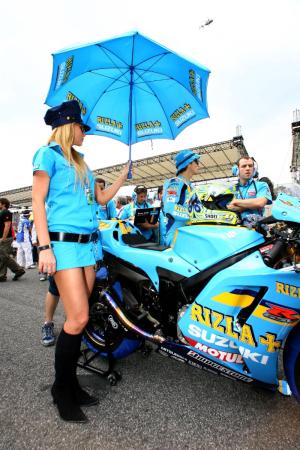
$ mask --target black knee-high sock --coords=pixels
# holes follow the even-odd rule
[[[79,356],[82,334],[73,335],[66,333],[63,328],[58,337],[56,345],[55,356],[55,383],[57,387],[70,387],[70,384],[72,384],[76,378],[76,369],[77,361]]]

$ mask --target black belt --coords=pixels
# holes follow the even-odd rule
[[[96,242],[98,239],[98,233],[96,232],[89,234],[77,234],[73,233],[57,232],[49,232],[50,240],[53,241],[74,242],[79,243],[83,243]]]

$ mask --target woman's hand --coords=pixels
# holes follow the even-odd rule
[[[123,183],[127,180],[128,174],[130,167],[131,162],[129,161],[124,167],[121,172],[120,175],[120,179],[122,180],[122,184]]]
[[[46,250],[44,250],[40,251],[39,256],[39,272],[41,273],[45,273],[49,275],[53,275],[56,271],[56,260],[51,248]]]

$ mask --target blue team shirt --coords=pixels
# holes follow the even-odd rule
[[[110,200],[106,205],[98,205],[97,212],[97,216],[98,220],[109,220],[117,217],[117,212],[114,200]]]
[[[151,207],[150,203],[146,202],[141,203],[141,204],[137,203],[137,201],[133,201],[125,206],[124,207],[120,212],[118,217],[122,220],[133,218],[135,215],[136,209],[140,209],[151,208]],[[153,232],[151,229],[147,230],[148,229],[139,228],[144,237],[148,240],[153,236]]]
[[[165,181],[163,191],[163,210],[166,217],[166,237],[165,239],[166,245],[171,245],[175,232],[178,228],[186,225],[189,219],[188,204],[188,200],[193,187],[192,183],[181,175]]]
[[[268,185],[264,182],[257,181],[250,179],[244,186],[238,183],[233,187],[234,194],[237,199],[267,198],[267,205],[272,204],[272,196]],[[256,214],[263,217],[264,212],[264,208],[260,209],[252,209],[246,210],[240,213],[242,219],[244,219],[250,214]]]
[[[56,142],[52,142],[47,146],[41,147],[35,154],[33,158],[33,172],[40,170],[47,172],[50,178],[48,193],[46,199],[46,211],[49,231],[58,231],[72,233],[78,233],[89,234],[97,230],[98,224],[96,212],[99,204],[95,201],[94,190],[95,181],[92,172],[88,169],[87,173],[88,181],[81,185],[79,180],[76,181],[76,175],[74,167],[70,165],[64,156],[61,148]]]

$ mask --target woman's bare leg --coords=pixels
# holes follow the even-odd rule
[[[94,284],[95,276],[94,267],[92,266],[82,268],[75,268],[58,271],[54,276],[60,295],[61,300],[63,304],[66,317],[64,328],[65,332],[71,334],[78,334],[82,332],[88,320],[88,300]]]

